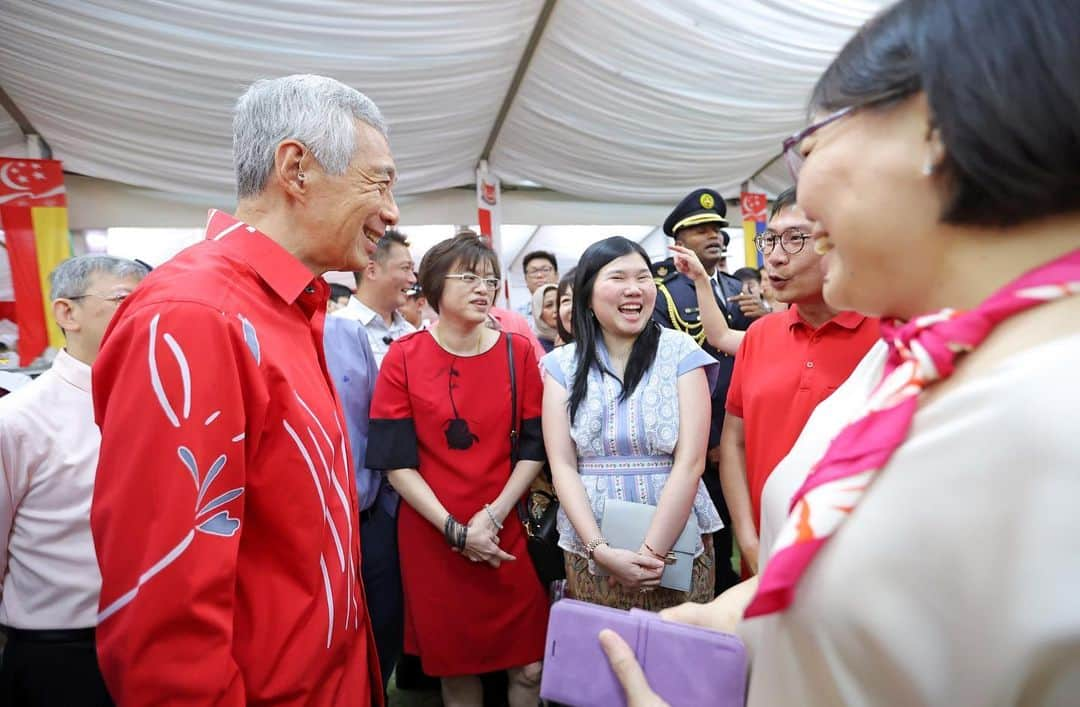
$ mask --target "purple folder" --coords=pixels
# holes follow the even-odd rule
[[[739,638],[730,634],[661,620],[657,614],[640,610],[624,611],[564,598],[551,608],[546,642],[541,690],[541,698],[576,707],[626,706],[624,691],[612,671],[598,639],[599,632],[607,627],[619,634],[633,649],[652,688],[673,707],[744,707],[747,671],[745,648]]]

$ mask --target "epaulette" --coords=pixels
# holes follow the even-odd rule
[[[673,328],[689,335],[701,346],[706,339],[702,322],[687,322],[680,314],[673,298],[665,283],[667,278],[663,280],[656,277],[658,295],[662,295],[666,304],[666,311]]]

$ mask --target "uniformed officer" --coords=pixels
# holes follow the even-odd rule
[[[720,488],[717,449],[723,424],[726,398],[735,358],[715,349],[706,342],[693,281],[676,270],[672,259],[668,258],[652,265],[658,292],[653,318],[661,325],[688,333],[709,353],[720,362],[718,379],[712,400],[712,416],[709,445],[710,449],[703,479],[726,527],[714,535],[716,554],[716,589],[717,595],[740,580],[730,565],[733,540],[730,517]],[[721,271],[718,267],[730,238],[721,228],[726,225],[726,205],[722,196],[714,190],[702,188],[691,192],[673,210],[662,225],[665,234],[697,255],[713,282],[713,291],[731,329],[745,330],[753,320],[742,312],[738,306],[729,300],[739,296],[743,288],[741,281]]]

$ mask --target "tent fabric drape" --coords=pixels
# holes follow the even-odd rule
[[[125,0],[42,0],[6,4],[0,30],[0,84],[71,172],[181,194],[232,197],[230,107],[243,87],[255,79],[299,71],[332,75],[370,95],[385,112],[400,173],[399,195],[417,194],[474,183],[474,172],[543,4],[542,0],[424,0],[404,4],[315,0],[309,2],[229,3],[213,0],[132,3]],[[816,77],[851,33],[886,2],[878,0],[558,0],[488,161],[504,183],[531,183],[581,198],[627,203],[672,203],[692,188],[707,184],[734,198],[739,184],[777,154],[782,139],[805,123],[805,100]],[[768,170],[756,186],[774,192],[787,184],[783,170]]]

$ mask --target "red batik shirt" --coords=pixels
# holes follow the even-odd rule
[[[102,438],[91,521],[102,577],[97,636],[98,659],[110,693],[117,704],[222,705],[368,705],[379,674],[359,577],[359,534],[355,491],[340,405],[326,367],[322,344],[327,286],[273,240],[227,214],[212,211],[206,241],[189,248],[150,274],[117,312],[93,369],[94,407]]]

